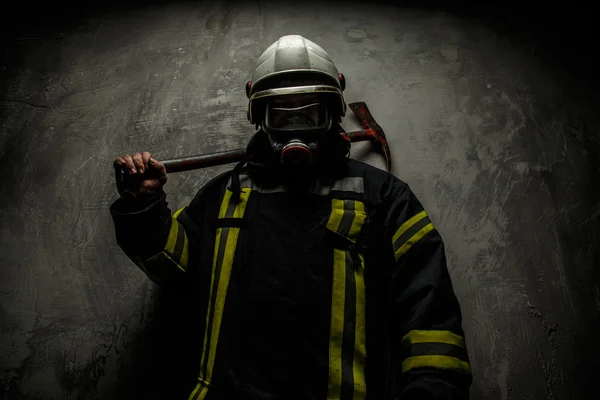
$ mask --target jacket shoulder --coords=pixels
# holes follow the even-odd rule
[[[227,187],[230,180],[232,174],[232,170],[228,170],[213,177],[198,190],[192,203],[199,202],[213,201],[222,196],[226,187]]]
[[[203,227],[208,226],[217,217],[222,197],[231,175],[231,171],[227,171],[216,176],[211,179],[198,190],[195,196],[189,204],[183,208],[182,212],[178,214],[177,220],[184,225],[188,234],[192,234],[196,237],[201,237],[203,232]]]
[[[390,198],[401,191],[409,190],[408,184],[389,172],[378,168],[358,160],[350,159],[348,163],[348,176],[353,177],[361,177],[363,181],[365,196],[376,202],[382,202]]]

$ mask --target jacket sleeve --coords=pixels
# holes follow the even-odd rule
[[[166,201],[166,194],[162,191],[140,201],[135,199],[126,192],[110,206],[110,211],[114,224],[117,243],[128,257],[155,283],[162,284],[176,281],[187,273],[188,267],[190,244],[188,233],[181,222],[180,214],[184,211],[185,207],[172,214]]]
[[[391,207],[387,216],[385,232],[388,259],[390,264],[387,296],[390,314],[393,386],[392,391],[394,400],[431,399],[468,399],[472,376],[462,326],[462,317],[459,303],[455,295],[447,267],[444,245],[442,239],[422,205],[406,184],[397,184],[395,192],[389,203]]]

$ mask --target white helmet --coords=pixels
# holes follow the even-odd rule
[[[248,114],[248,120],[253,124],[258,126],[263,125],[267,116],[267,105],[270,100],[305,94],[316,96],[322,101],[326,103],[330,121],[340,122],[346,111],[346,104],[342,93],[345,88],[345,78],[338,70],[329,55],[317,44],[299,35],[288,35],[282,37],[266,49],[258,60],[250,81],[246,84],[246,93],[249,99]]]

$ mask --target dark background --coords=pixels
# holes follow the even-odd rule
[[[0,81],[0,390],[3,399],[187,398],[181,383],[196,361],[186,346],[190,338],[184,297],[160,292],[117,248],[108,207],[116,197],[110,162],[120,154],[149,150],[159,159],[244,147],[252,131],[245,118],[245,84],[260,53],[283,34],[299,33],[325,47],[347,78],[346,101],[365,101],[389,138],[396,175],[410,184],[426,207],[446,242],[450,272],[464,312],[464,324],[474,372],[473,399],[596,399],[600,294],[600,194],[598,86],[597,23],[590,3],[467,2],[150,2],[144,4],[107,2],[96,4],[15,3],[3,6]],[[231,165],[170,176],[166,189],[172,209],[186,205],[206,181]],[[357,144],[352,156],[381,167],[382,161]],[[349,115],[344,125],[351,128],[357,122]]]

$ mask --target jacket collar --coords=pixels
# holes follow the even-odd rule
[[[251,139],[247,147],[247,164],[248,172],[253,180],[262,183],[279,184],[286,181],[300,179],[313,180],[336,180],[343,176],[347,166],[350,143],[340,134],[344,130],[338,126],[330,132],[319,142],[319,151],[317,155],[315,165],[309,170],[295,173],[283,167],[277,155],[272,149],[267,135],[263,130],[258,130]]]

